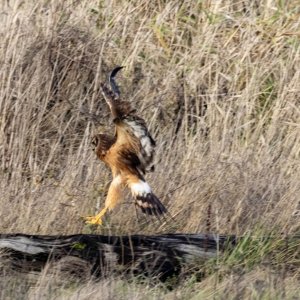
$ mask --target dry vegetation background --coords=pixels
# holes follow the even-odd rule
[[[300,7],[298,1],[236,1],[232,0],[214,1],[95,1],[48,0],[32,1],[8,1],[1,1],[0,90],[0,233],[20,232],[38,234],[108,233],[119,234],[177,232],[214,232],[240,235],[257,230],[290,234],[299,233],[300,227],[300,107]],[[96,228],[85,226],[80,216],[95,214],[103,204],[111,174],[95,157],[90,144],[91,136],[98,130],[112,130],[109,112],[99,92],[100,81],[106,81],[108,72],[116,65],[127,66],[118,78],[123,96],[130,100],[146,120],[157,142],[156,170],[146,177],[176,220],[161,225],[143,217],[138,222],[132,201],[129,196],[108,219],[104,227]],[[299,272],[283,275],[260,265],[250,270],[215,280],[216,275],[211,275],[200,283],[185,282],[171,293],[160,286],[125,284],[122,279],[104,280],[97,284],[89,282],[82,287],[55,289],[55,279],[44,274],[33,284],[5,279],[0,285],[12,288],[3,298],[18,291],[24,296],[30,287],[29,297],[39,299],[46,293],[49,298],[58,296],[75,299],[87,297],[95,299],[105,290],[110,291],[101,297],[144,299],[144,292],[151,298],[220,297],[228,295],[249,297],[298,296]]]

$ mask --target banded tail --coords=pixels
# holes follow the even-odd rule
[[[165,214],[168,211],[152,191],[148,183],[140,179],[136,182],[132,183],[129,184],[132,194],[135,200],[135,204],[139,207],[140,207],[142,212],[148,215],[156,215],[156,216]]]

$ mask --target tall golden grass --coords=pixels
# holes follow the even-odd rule
[[[0,94],[0,165],[1,211],[0,233],[20,232],[38,234],[107,233],[119,234],[175,232],[214,232],[241,235],[256,229],[287,234],[298,233],[300,228],[300,130],[300,54],[300,11],[297,1],[194,1],[190,0],[178,1],[105,1],[43,0],[37,1],[1,1]],[[130,196],[106,219],[105,226],[97,228],[86,227],[81,217],[96,213],[104,202],[111,174],[91,151],[90,139],[94,132],[105,129],[114,132],[108,109],[99,92],[100,82],[105,81],[109,71],[116,65],[127,66],[118,77],[123,97],[129,100],[146,120],[157,142],[156,171],[146,176],[153,189],[175,218],[162,224],[142,216],[138,219]],[[235,278],[220,283],[221,292],[231,288]],[[271,295],[280,290],[269,277]],[[265,269],[257,271],[265,279]],[[253,291],[262,290],[253,285]],[[179,293],[185,293],[185,285]]]

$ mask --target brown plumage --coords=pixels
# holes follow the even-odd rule
[[[149,215],[161,215],[167,212],[167,210],[153,192],[144,178],[145,173],[150,169],[153,159],[155,147],[155,142],[151,136],[143,119],[135,115],[135,110],[131,108],[129,101],[120,100],[120,95],[119,90],[113,78],[122,67],[117,67],[111,72],[110,79],[112,90],[108,89],[105,85],[101,86],[103,96],[110,108],[115,126],[115,134],[111,136],[104,134],[97,134],[93,137],[92,142],[97,157],[101,160],[111,169],[113,177],[105,203],[105,207],[100,213],[93,217],[87,217],[87,223],[94,224],[102,224],[101,218],[105,214],[107,210],[112,210],[122,198],[122,190],[125,186],[129,188],[135,200],[135,204],[140,207],[142,212]]]

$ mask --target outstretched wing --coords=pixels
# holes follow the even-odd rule
[[[114,80],[115,75],[122,67],[117,67],[111,72],[110,81],[112,87],[112,91],[108,89],[105,85],[102,85],[102,93],[110,108],[116,128],[116,138],[114,146],[126,153],[128,159],[134,158],[134,164],[139,171],[144,174],[152,163],[155,149],[155,142],[149,132],[145,121],[141,118],[135,115],[135,110],[131,108],[130,103],[127,101],[120,100],[120,95],[118,87]],[[123,157],[126,161],[126,156]]]

